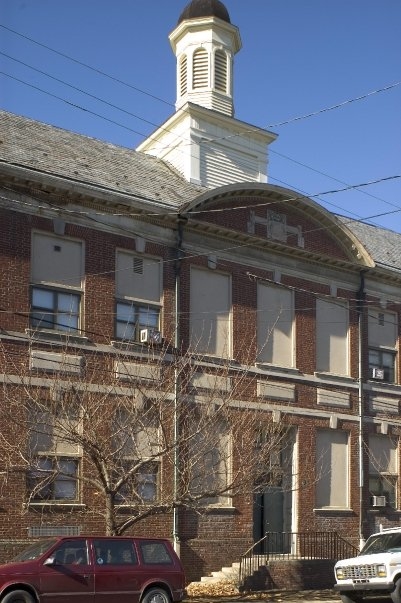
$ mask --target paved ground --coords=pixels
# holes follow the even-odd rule
[[[302,602],[306,603],[310,601],[314,603],[340,603],[340,597],[332,589],[328,590],[281,591],[269,591],[262,593],[258,593],[246,595],[233,595],[225,597],[198,597],[192,597],[188,599],[188,603],[256,603],[298,603]]]
[[[315,590],[293,591],[269,591],[262,593],[257,593],[244,596],[242,595],[235,595],[224,597],[209,598],[205,597],[192,597],[187,600],[187,603],[309,603],[340,603],[341,599],[332,589],[328,590]],[[385,598],[375,598],[370,600],[375,603],[389,603],[390,600]]]

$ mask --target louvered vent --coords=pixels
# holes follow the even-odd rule
[[[143,273],[143,262],[142,258],[136,257],[134,257],[133,260],[133,270],[135,274],[139,274],[142,275]]]
[[[81,532],[80,526],[48,526],[32,526],[28,528],[28,537],[38,537],[61,536],[79,536]]]
[[[180,93],[181,97],[185,95],[187,92],[187,56],[185,55],[181,58],[180,69]]]
[[[227,93],[227,58],[225,52],[221,50],[218,50],[215,55],[215,89],[222,92]]]
[[[200,49],[194,52],[193,59],[193,89],[206,88],[208,85],[208,56],[207,51],[203,49]]]

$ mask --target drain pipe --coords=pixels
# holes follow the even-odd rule
[[[179,521],[179,510],[175,503],[178,498],[180,484],[179,483],[179,394],[179,372],[176,364],[175,364],[174,373],[174,393],[173,434],[174,451],[173,484],[173,497],[174,501],[173,514],[173,527],[172,531],[174,551],[180,556]],[[182,255],[183,226],[186,221],[182,216],[178,216],[177,240],[175,266],[175,318],[174,352],[176,355],[175,363],[179,352],[180,344],[180,279]]]
[[[363,533],[363,500],[364,476],[363,463],[364,455],[363,420],[364,411],[363,396],[364,374],[363,349],[363,326],[365,298],[365,284],[364,271],[360,271],[360,286],[357,295],[358,329],[358,380],[359,384],[358,391],[358,419],[359,427],[358,448],[359,470],[359,545],[361,549],[365,541]]]

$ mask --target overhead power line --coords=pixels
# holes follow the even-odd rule
[[[401,178],[401,174],[381,178],[336,189],[333,189],[313,194],[298,194],[279,201],[274,201],[270,200],[262,203],[247,204],[228,208],[213,208],[193,210],[189,211],[191,215],[197,215],[207,213],[221,213],[229,211],[231,212],[250,208],[267,206],[272,204],[279,205],[299,200],[334,194],[369,186]],[[96,211],[90,212],[73,209],[69,209],[63,206],[60,210],[67,214],[82,215],[93,215],[123,217],[143,217],[145,216],[150,217],[174,215],[185,212],[183,208],[178,208],[174,211],[144,212],[104,212]],[[134,194],[126,194],[126,196],[134,199],[152,202],[155,200],[141,195],[141,198]],[[110,187],[101,187],[107,191],[117,193],[121,195],[121,191]],[[380,214],[380,216],[401,212],[401,207],[396,210]],[[49,203],[43,206],[45,208],[54,208],[55,206]],[[85,185],[89,185],[93,183],[84,181],[78,181]],[[55,173],[46,172],[50,176],[59,174]],[[15,192],[11,187],[6,189]],[[1,199],[8,200],[4,195]],[[0,163],[10,163],[1,160]],[[30,204],[24,202],[25,206]],[[43,203],[43,199],[38,202]],[[363,220],[370,219],[369,217]]]
[[[0,27],[51,52],[101,75],[115,82],[125,86],[167,105],[173,107],[173,104],[157,96],[126,82],[99,69],[94,67],[46,45],[9,27],[5,26],[4,24],[0,24]]]
[[[320,109],[310,113],[299,116],[280,122],[273,124],[266,125],[266,129],[271,128],[277,127],[313,117],[320,114],[344,107],[344,106],[367,98],[371,96],[379,93],[384,92],[401,85],[401,81],[397,81],[384,87],[374,90],[354,98],[348,99],[336,104],[330,106],[325,108]]]
[[[162,99],[124,81],[74,58],[18,32],[0,23],[0,27],[37,45],[42,47],[51,52],[99,74],[171,106],[172,104]],[[51,93],[35,85],[31,84],[8,73],[2,72],[3,75],[67,104],[77,109],[143,137],[147,135],[122,123],[102,115],[83,106]],[[120,107],[82,89],[66,82],[7,54],[1,52],[0,54],[29,68],[72,89],[125,114],[156,127],[155,123]],[[290,123],[338,108],[353,102],[364,99],[375,94],[389,90],[401,84],[400,81],[350,99],[346,100],[326,108],[287,120],[279,123],[266,126],[268,128]],[[343,184],[348,184],[341,180],[271,149],[270,152]],[[362,194],[370,196],[399,209],[397,205],[375,196],[364,190],[359,190]],[[243,133],[213,139],[208,142],[217,141],[235,137],[241,137]],[[252,127],[252,132],[265,129],[263,128]],[[345,208],[335,206],[342,212],[348,212]],[[358,219],[365,220],[360,216],[354,214]],[[317,195],[308,195],[310,197],[317,197]],[[293,187],[283,182],[285,186]],[[378,215],[388,215],[386,213]]]

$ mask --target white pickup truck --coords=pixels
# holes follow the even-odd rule
[[[365,601],[374,596],[390,596],[392,603],[401,603],[401,527],[383,530],[370,536],[357,557],[341,560],[337,562],[334,569],[336,581],[334,588],[336,592],[340,594],[342,603],[355,603]]]

